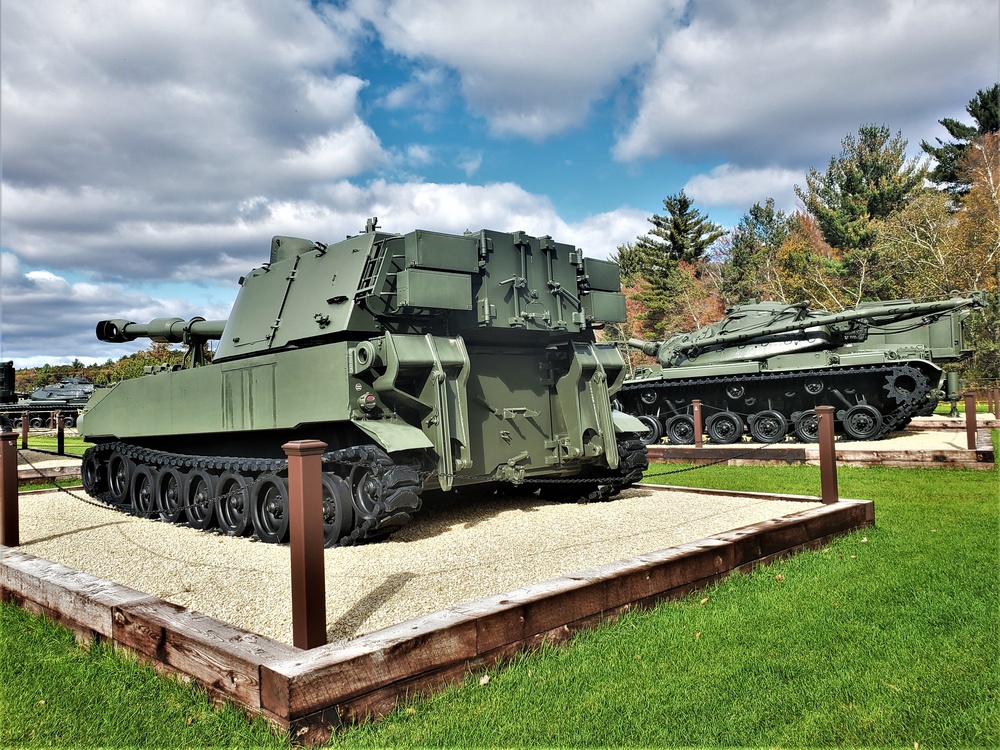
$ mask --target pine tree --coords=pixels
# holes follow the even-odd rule
[[[768,283],[776,273],[775,266],[779,252],[789,232],[788,219],[783,211],[775,209],[775,200],[769,197],[763,205],[756,202],[743,217],[731,234],[727,260],[722,269],[721,291],[730,304],[739,304],[751,298],[760,298],[767,288],[774,285]]]
[[[832,158],[825,173],[812,169],[808,172],[806,189],[795,186],[796,193],[819,224],[825,239],[831,246],[845,251],[845,260],[853,251],[866,250],[873,244],[876,231],[875,222],[886,218],[903,208],[912,195],[920,189],[926,174],[926,168],[915,159],[908,161],[905,154],[907,142],[899,132],[892,138],[886,126],[864,125],[859,129],[858,136],[848,135],[843,139],[841,155]]]
[[[643,259],[645,275],[658,275],[670,268],[672,262],[683,261],[694,263],[702,258],[709,247],[725,234],[722,228],[711,221],[693,206],[693,201],[682,191],[663,200],[666,216],[654,214],[648,221],[654,226],[646,235],[638,238],[635,244],[636,251]]]
[[[925,141],[920,142],[922,149],[935,160],[936,164],[928,174],[930,180],[955,194],[965,194],[970,188],[971,182],[960,174],[962,158],[972,140],[979,136],[1000,131],[1000,84],[995,84],[987,90],[979,90],[965,108],[976,124],[968,125],[951,118],[945,118],[938,121],[956,141],[945,143],[939,138],[934,138],[939,146],[934,146]]]

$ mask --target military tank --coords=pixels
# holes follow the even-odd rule
[[[692,333],[679,334],[664,341],[628,340],[628,345],[658,359],[658,365],[637,367],[616,395],[618,405],[647,425],[643,441],[650,445],[666,437],[672,444],[694,443],[693,399],[701,400],[705,431],[710,440],[721,445],[742,441],[746,432],[754,443],[774,443],[791,434],[804,443],[818,440],[817,405],[834,405],[837,430],[850,440],[878,440],[907,423],[913,416],[930,409],[957,387],[957,378],[946,379],[940,364],[960,360],[972,354],[965,344],[962,323],[972,309],[985,305],[981,294],[924,302],[905,300],[864,304],[838,313],[808,309],[808,304],[751,303],[730,309],[723,320]]]
[[[26,413],[31,427],[55,426],[56,414],[63,416],[65,427],[74,427],[80,409],[86,404],[94,390],[94,384],[85,377],[66,377],[55,383],[36,389],[26,396],[15,391],[16,372],[12,361],[0,362],[0,421],[6,429],[20,429]]]
[[[639,479],[647,464],[640,420],[612,409],[611,400],[625,379],[626,365],[615,343],[596,341],[595,329],[626,317],[617,264],[585,257],[576,247],[520,232],[483,231],[454,235],[419,230],[403,235],[384,232],[370,219],[363,233],[330,245],[299,238],[274,236],[269,261],[244,276],[228,320],[163,318],[145,324],[109,319],[97,324],[98,339],[120,343],[141,337],[189,346],[184,367],[149,374],[96,392],[80,417],[79,434],[95,445],[83,455],[82,476],[86,492],[117,507],[202,529],[216,526],[229,535],[254,534],[267,543],[287,538],[287,470],[282,445],[294,439],[316,439],[329,445],[323,461],[324,533],[327,546],[351,544],[384,537],[408,522],[426,500],[450,502],[462,492],[537,491],[557,501],[606,500]]]

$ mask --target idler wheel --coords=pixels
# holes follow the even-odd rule
[[[97,453],[92,449],[88,449],[84,455],[81,466],[81,479],[85,491],[92,496],[96,496],[104,492],[107,488],[107,481],[106,468],[100,459]]]
[[[219,528],[229,536],[241,536],[247,534],[252,528],[251,515],[250,482],[240,473],[232,470],[227,470],[220,476],[215,503],[215,512]]]
[[[670,442],[676,444],[693,444],[695,436],[694,433],[694,422],[692,417],[687,415],[677,415],[669,419],[666,423],[665,428],[667,437]]]
[[[174,524],[180,520],[183,512],[185,479],[183,474],[179,469],[171,467],[161,470],[156,477],[156,508],[161,519]]]
[[[794,431],[796,436],[801,442],[810,443],[815,443],[819,441],[819,424],[818,415],[815,410],[811,409],[802,412],[797,418],[794,423]]]
[[[323,493],[323,515],[324,547],[335,547],[341,538],[350,533],[354,524],[354,517],[351,488],[343,478],[335,474],[324,472],[322,477]]]
[[[108,491],[112,501],[118,505],[122,505],[129,501],[132,477],[134,470],[134,463],[117,450],[112,452],[108,461],[107,470]]]
[[[750,419],[750,432],[755,441],[762,443],[774,443],[783,439],[788,432],[788,423],[785,417],[779,412],[772,410],[766,410],[753,415]]]
[[[152,517],[155,506],[155,485],[153,469],[146,465],[140,465],[134,470],[131,480],[130,492],[132,512],[136,515],[145,518]]]
[[[656,417],[649,415],[642,415],[637,417],[640,422],[647,427],[647,432],[643,433],[640,439],[644,445],[656,444],[662,439],[663,433],[663,429],[661,423]]]
[[[204,529],[212,527],[215,522],[215,511],[214,496],[215,478],[205,470],[198,469],[193,471],[188,475],[184,490],[184,512],[189,526],[196,529]]]
[[[743,437],[744,425],[742,418],[734,412],[725,411],[711,415],[706,422],[706,428],[708,436],[714,443],[723,444],[730,444],[738,441]]]
[[[871,440],[878,436],[883,426],[883,420],[881,414],[872,406],[865,404],[859,404],[848,409],[843,419],[843,429],[845,434],[853,440]]]
[[[369,469],[363,469],[354,480],[353,497],[353,504],[356,515],[360,520],[374,520],[386,510],[381,501],[381,482]]]
[[[260,540],[269,543],[282,543],[288,539],[289,505],[287,480],[277,476],[270,476],[258,482],[253,493],[252,516],[253,527]]]

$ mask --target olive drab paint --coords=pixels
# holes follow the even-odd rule
[[[940,399],[958,399],[955,381],[947,380],[940,364],[962,360],[972,353],[966,345],[962,323],[972,311],[985,305],[983,294],[920,303],[909,300],[865,303],[841,312],[809,310],[807,305],[772,302],[751,303],[730,309],[723,320],[694,332],[678,334],[664,341],[629,340],[629,345],[658,360],[658,365],[638,366],[616,396],[623,409],[643,421],[647,444],[666,436],[673,443],[693,442],[691,400],[701,399],[708,437],[717,444],[742,441],[745,430],[753,442],[768,443],[784,440],[789,431],[806,443],[818,440],[816,408],[822,405],[834,406],[838,429],[850,440],[876,440],[905,425],[915,415],[933,412]]]
[[[245,459],[279,457],[282,443],[306,439],[326,442],[342,464],[329,468],[328,494],[347,495],[341,515],[354,517],[338,534],[358,532],[353,541],[377,536],[379,520],[396,505],[420,506],[413,498],[389,497],[396,485],[408,485],[410,495],[475,485],[486,491],[540,479],[587,479],[584,483],[549,484],[545,491],[567,498],[608,497],[637,479],[645,462],[641,422],[612,408],[612,400],[626,378],[626,365],[616,343],[596,340],[595,330],[626,317],[617,264],[585,257],[578,248],[549,238],[485,230],[456,235],[420,230],[403,235],[383,232],[372,219],[363,233],[332,244],[281,236],[273,238],[268,261],[244,275],[230,317],[224,321],[160,319],[144,325],[122,320],[101,321],[98,337],[113,342],[140,337],[189,345],[188,366],[123,382],[95,394],[80,419],[80,434],[98,445],[88,464],[96,493],[109,492],[123,502],[136,502],[134,483],[151,482],[155,499],[163,480],[182,496],[195,468],[210,475],[198,487],[224,479],[213,457],[234,457],[243,478],[253,483],[257,465]],[[247,504],[262,513],[251,487]],[[137,480],[142,464],[155,465]],[[167,476],[167,465],[182,475]]]

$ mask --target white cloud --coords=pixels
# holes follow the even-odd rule
[[[806,3],[784,0],[764,4],[730,0],[696,0],[690,4],[690,23],[670,28],[644,82],[635,118],[614,147],[615,158],[628,162],[669,153],[720,156],[734,162],[759,166],[779,159],[814,160],[818,154],[834,154],[843,136],[870,121],[907,132],[913,150],[922,138],[943,133],[935,121],[950,113],[940,111],[941,100],[963,103],[995,77],[998,56],[997,5],[992,2],[940,2],[936,0],[823,0]]]
[[[774,167],[768,168],[743,168],[727,163],[714,168],[708,173],[693,176],[684,186],[685,192],[699,204],[710,206],[735,206],[747,209],[755,203],[763,203],[768,197],[774,198],[777,208],[786,212],[795,211],[799,203],[792,186],[803,181],[807,169],[795,170]]]
[[[632,0],[626,3],[609,3],[598,0],[507,0],[501,4],[492,0],[388,0],[378,3],[359,4],[359,12],[374,25],[388,49],[416,60],[422,60],[457,71],[462,92],[472,109],[485,117],[494,133],[541,139],[579,125],[596,99],[608,95],[625,75],[646,61],[655,50],[659,28],[680,0]],[[412,87],[396,93],[401,102],[413,102]]]
[[[481,152],[477,152],[473,153],[466,151],[460,157],[458,165],[461,170],[465,173],[467,177],[470,177],[478,171],[482,165],[483,161],[483,156]]]
[[[389,162],[378,137],[357,112],[363,80],[335,69],[349,59],[353,38],[336,25],[351,20],[335,15],[325,23],[304,0],[239,0],[208,4],[193,0],[114,0],[83,6],[70,0],[50,0],[38,3],[3,3],[0,129],[3,134],[2,226],[4,245],[32,264],[147,281],[176,278],[179,269],[196,269],[199,276],[212,276],[227,266],[220,255],[265,230],[272,201],[308,198],[314,186],[362,174]]]
[[[94,330],[98,320],[116,317],[145,322],[156,317],[226,317],[228,311],[217,305],[197,305],[183,299],[158,299],[120,284],[106,283],[74,282],[47,270],[26,271],[16,257],[7,253],[0,253],[0,280],[3,288],[2,301],[3,326],[0,338],[0,359],[14,359],[16,369],[45,364],[67,364],[78,358],[86,363],[103,362],[146,347],[144,343],[122,346],[102,344],[96,340]]]

